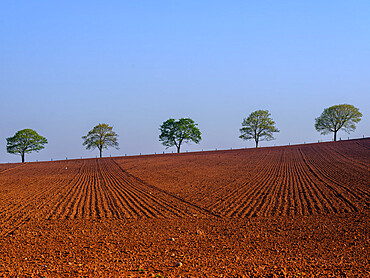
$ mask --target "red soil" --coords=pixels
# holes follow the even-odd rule
[[[0,277],[20,276],[25,277],[100,277],[105,276],[124,277],[217,277],[308,277],[320,275],[338,277],[370,275],[370,217],[370,139],[293,146],[239,150],[64,161],[0,165]],[[179,261],[183,265],[175,267]]]

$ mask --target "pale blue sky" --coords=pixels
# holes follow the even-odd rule
[[[357,106],[364,115],[357,129],[350,137],[370,136],[370,1],[135,1],[7,1],[0,2],[0,118],[0,162],[19,162],[19,157],[6,153],[6,139],[22,128],[32,128],[48,139],[49,143],[43,151],[25,157],[27,161],[57,159],[68,157],[94,157],[98,152],[84,150],[81,137],[100,121],[111,124],[119,135],[120,150],[109,149],[104,155],[112,155],[161,152],[166,149],[158,142],[160,124],[169,118],[190,117],[198,123],[203,135],[202,144],[185,146],[183,150],[217,149],[254,147],[253,141],[245,142],[238,138],[242,120],[256,109],[269,109],[280,131],[274,141],[262,142],[262,146],[280,145],[331,139],[331,135],[322,136],[314,128],[314,120],[325,108],[335,104],[348,103]],[[347,133],[339,132],[339,137],[347,137]]]

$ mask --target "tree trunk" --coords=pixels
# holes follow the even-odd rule
[[[256,132],[255,130],[254,133],[254,137],[256,145],[256,148],[258,148],[258,145],[259,137]]]
[[[100,153],[100,158],[102,158],[102,149],[99,149]]]
[[[180,153],[180,145],[181,147],[180,143],[177,147],[177,153]]]
[[[21,155],[22,163],[26,162],[25,161],[25,155],[23,152]]]
[[[337,135],[337,131],[334,131],[334,141],[336,141]]]

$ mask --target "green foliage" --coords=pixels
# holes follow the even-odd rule
[[[325,109],[319,117],[315,119],[315,127],[317,131],[324,135],[333,132],[334,134],[334,141],[336,141],[336,136],[337,132],[341,129],[348,133],[355,130],[356,126],[354,125],[361,120],[362,115],[357,108],[352,105],[346,104],[342,104],[340,105],[335,105]]]
[[[258,110],[251,113],[247,118],[243,120],[242,125],[243,126],[240,130],[241,133],[240,138],[246,140],[254,139],[256,143],[256,147],[258,147],[258,143],[265,140],[267,141],[275,139],[273,136],[273,132],[279,132],[279,130],[275,127],[275,123],[270,116],[271,116],[268,110]]]
[[[138,272],[145,272],[145,270],[141,267],[139,267],[138,270]]]
[[[98,148],[100,152],[100,157],[102,157],[102,151],[103,149],[107,149],[109,147],[113,147],[117,149],[119,149],[117,139],[118,135],[113,131],[113,127],[103,123],[104,124],[99,124],[96,126],[90,131],[89,131],[87,135],[82,137],[83,141],[84,140],[83,144],[88,150]]]
[[[179,154],[181,145],[183,143],[195,142],[197,145],[201,140],[201,133],[197,126],[193,120],[189,118],[182,118],[177,121],[174,119],[170,119],[164,122],[160,127],[161,135],[160,133],[159,139],[162,143],[162,144],[168,148],[173,146],[177,146],[177,151]]]
[[[40,135],[35,131],[31,129],[24,129],[19,131],[12,137],[6,138],[7,142],[7,152],[13,154],[20,154],[23,162],[24,162],[24,157],[26,153],[30,153],[34,151],[38,152],[44,148],[44,145],[48,143],[46,138]]]

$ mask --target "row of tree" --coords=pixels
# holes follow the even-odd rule
[[[325,135],[332,132],[334,135],[334,142],[337,138],[337,133],[341,128],[348,133],[355,130],[357,124],[361,119],[362,115],[357,108],[352,105],[345,104],[335,105],[325,109],[319,117],[315,119],[315,129]],[[185,143],[193,142],[197,144],[201,141],[201,133],[195,122],[189,118],[183,118],[176,120],[171,118],[161,124],[160,129],[159,141],[167,148],[175,146],[180,154],[181,145]],[[248,117],[243,120],[242,125],[240,138],[244,140],[249,140],[253,139],[257,148],[260,141],[274,140],[273,133],[279,132],[268,110],[258,110],[251,113]],[[31,129],[25,129],[19,131],[12,137],[7,138],[7,152],[20,155],[23,163],[25,160],[25,153],[37,152],[44,148],[47,143],[47,139]],[[103,150],[112,147],[119,149],[118,139],[118,135],[113,131],[113,127],[103,123],[96,126],[85,136],[82,137],[84,146],[90,150],[98,148],[101,158]]]

